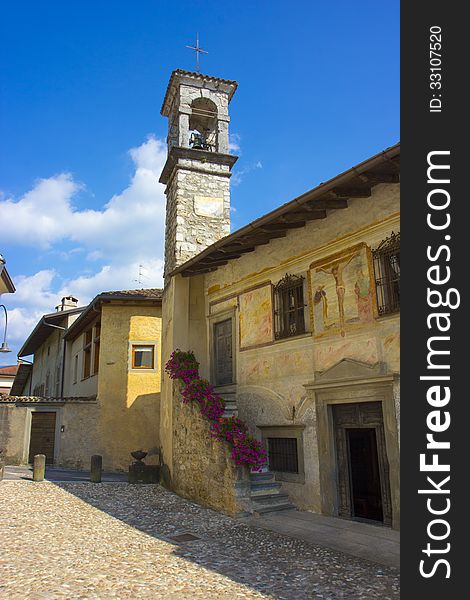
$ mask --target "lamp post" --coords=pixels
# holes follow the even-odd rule
[[[8,346],[6,340],[8,321],[8,316],[6,306],[0,303],[0,307],[4,308],[5,318],[5,325],[4,332],[3,341],[0,348],[0,352],[2,353],[6,353],[11,352],[11,350]]]

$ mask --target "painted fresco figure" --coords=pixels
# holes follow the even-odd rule
[[[369,322],[373,319],[371,299],[370,280],[366,275],[364,275],[362,267],[361,267],[356,270],[357,279],[355,285],[355,291],[357,302],[358,316],[360,322]]]
[[[314,325],[316,333],[320,333],[325,330],[328,314],[327,315],[328,307],[328,303],[326,293],[324,289],[325,285],[319,285],[316,290],[314,296],[313,300],[314,306]]]
[[[343,278],[343,272],[344,270],[358,253],[354,253],[347,260],[334,263],[330,269],[326,269],[321,266],[318,270],[331,275],[335,278],[337,298],[338,298],[339,323],[341,334],[344,338],[345,333],[344,329],[345,325],[344,300],[346,290]]]

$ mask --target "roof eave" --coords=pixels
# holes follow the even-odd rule
[[[222,238],[207,248],[172,271],[169,275],[172,276],[186,271],[214,252],[244,236],[262,226],[267,225],[275,219],[288,213],[291,209],[319,198],[326,193],[360,175],[381,164],[389,162],[394,158],[400,155],[400,142],[381,152],[314,188],[263,216],[251,222],[245,226],[231,234]],[[203,273],[199,273],[194,273],[194,275]]]

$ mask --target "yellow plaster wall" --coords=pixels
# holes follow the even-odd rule
[[[87,397],[96,395],[98,391],[98,374],[93,373],[85,379],[83,379],[83,350],[85,333],[82,333],[69,343],[66,351],[67,355],[66,360],[66,371],[64,381],[64,396],[75,397]],[[77,382],[73,382],[73,373],[75,356],[78,356]],[[100,320],[98,315],[90,326],[93,326]]]
[[[291,425],[303,425],[305,483],[283,483],[291,498],[301,508],[320,511],[318,445],[315,408],[308,399],[304,385],[314,379],[315,371],[326,370],[344,358],[350,358],[373,365],[378,362],[385,362],[390,371],[399,371],[399,314],[370,321],[357,323],[314,337],[312,330],[313,322],[312,295],[309,291],[311,265],[321,264],[322,260],[357,246],[374,248],[393,231],[399,231],[399,186],[395,184],[382,184],[374,187],[370,198],[350,200],[348,209],[329,211],[326,219],[309,222],[304,228],[289,232],[285,238],[277,239],[206,275],[205,286],[207,313],[213,314],[224,305],[237,306],[238,299],[237,324],[242,331],[248,321],[253,325],[245,334],[257,339],[259,332],[251,315],[255,308],[258,322],[264,318],[258,313],[263,307],[261,302],[243,302],[250,294],[249,290],[267,281],[275,284],[287,273],[305,276],[304,301],[311,305],[306,308],[307,333],[295,338],[269,342],[252,349],[246,348],[236,340],[236,371],[238,414],[253,426]],[[271,318],[272,310],[271,302],[265,302],[265,319]],[[399,393],[396,389],[396,413],[399,414]],[[246,336],[240,332],[241,341]]]
[[[146,462],[150,464],[157,462],[156,450],[159,446],[159,420],[161,376],[160,372],[161,358],[161,308],[154,306],[136,306],[108,304],[103,306],[101,320],[100,364],[98,377],[99,423],[99,433],[103,462],[106,468],[115,469],[126,469],[131,461],[130,452],[139,449],[150,451]],[[158,342],[156,356],[157,362],[155,371],[131,372],[129,340],[136,342]]]

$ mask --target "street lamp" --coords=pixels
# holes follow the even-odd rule
[[[0,348],[0,352],[2,353],[6,353],[11,352],[11,350],[8,346],[7,342],[6,341],[7,330],[8,320],[7,310],[5,306],[6,305],[1,304],[0,307],[4,308],[5,316],[5,325],[4,332],[3,341]]]

